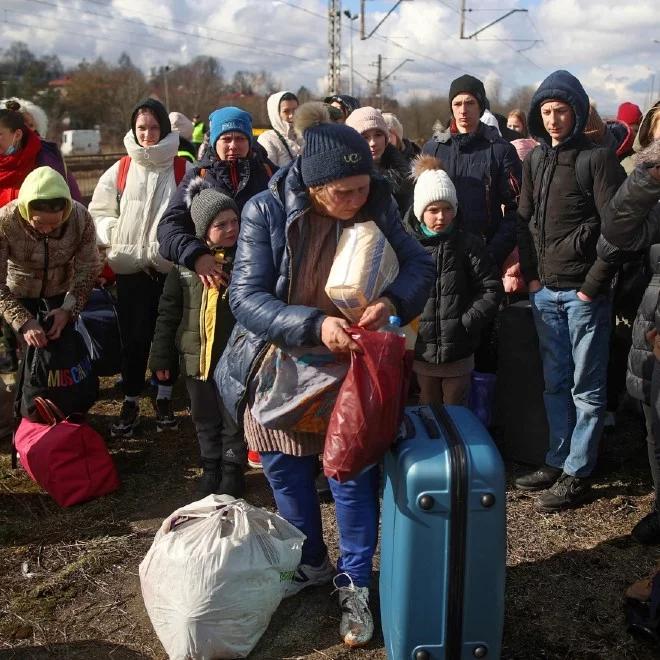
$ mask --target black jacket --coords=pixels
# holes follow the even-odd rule
[[[465,230],[484,239],[496,263],[501,266],[516,244],[516,214],[521,177],[521,164],[515,148],[500,136],[497,130],[480,122],[477,131],[472,134],[461,134],[450,131],[435,133],[432,139],[423,146],[422,153],[432,155],[440,160],[456,188],[459,205],[463,212]]]
[[[653,274],[644,294],[633,325],[632,338],[632,346],[629,354],[626,382],[629,395],[650,404],[651,379],[656,361],[646,337],[649,330],[657,329],[657,318],[660,312],[660,245],[656,245],[660,239],[660,184],[642,167],[636,167],[612,199],[603,214],[602,223],[602,235],[616,247],[629,252],[645,250],[650,246],[649,263],[650,269]]]
[[[379,163],[377,167],[378,172],[387,179],[391,186],[393,195],[402,218],[412,203],[412,195],[413,185],[410,176],[411,172],[411,168],[409,160],[391,144],[387,144]]]
[[[185,198],[190,180],[200,175],[201,171],[205,169],[204,178],[216,188],[234,199],[240,211],[248,200],[258,193],[266,190],[271,176],[278,169],[271,162],[261,156],[261,152],[255,149],[248,158],[237,161],[237,175],[238,185],[234,189],[230,161],[220,161],[213,155],[204,159],[182,180],[168,208],[160,220],[157,232],[160,253],[165,259],[193,270],[196,259],[200,256],[210,252],[206,244],[195,236],[195,230]]]
[[[404,137],[403,140],[403,148],[400,152],[409,163],[418,155],[421,153],[421,148],[414,142]]]
[[[407,231],[418,240],[433,259],[437,273],[419,322],[418,338],[415,348],[415,358],[433,364],[448,363],[467,357],[473,353],[479,344],[481,330],[496,315],[500,301],[503,296],[503,285],[494,262],[490,256],[482,239],[462,230],[459,217],[453,222],[460,223],[448,234],[428,237],[422,233],[419,220],[415,216],[411,207],[406,215],[404,225]]]
[[[519,209],[518,236],[521,270],[526,281],[539,280],[546,286],[575,288],[592,297],[605,292],[617,269],[612,250],[601,241],[601,257],[596,253],[600,235],[601,214],[625,178],[625,174],[612,150],[594,145],[582,134],[587,120],[589,104],[587,96],[578,80],[566,71],[558,71],[547,78],[534,95],[530,112],[530,133],[541,143],[525,158]],[[576,118],[573,132],[560,144],[552,148],[550,137],[543,126],[540,111],[541,104],[550,99],[558,99],[571,105]],[[593,187],[591,191],[582,191],[577,179],[575,165],[578,153],[585,150],[594,150],[589,161]],[[538,162],[537,171],[532,172],[532,162]],[[536,150],[540,150],[541,157],[535,156]]]

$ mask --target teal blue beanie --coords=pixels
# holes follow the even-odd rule
[[[210,127],[210,145],[214,148],[219,137],[223,134],[229,132],[239,132],[244,134],[251,143],[252,139],[252,119],[249,113],[237,107],[230,106],[215,110],[209,117]]]

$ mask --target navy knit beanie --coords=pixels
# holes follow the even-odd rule
[[[485,110],[489,108],[489,105],[483,83],[478,79],[468,74],[466,74],[452,81],[450,86],[449,99],[450,109],[453,117],[452,103],[453,99],[458,95],[462,93],[468,93],[475,97],[480,107],[480,116]]]
[[[221,135],[228,132],[239,132],[244,134],[251,143],[252,139],[252,119],[249,113],[237,107],[229,106],[215,110],[209,117],[210,127],[210,145],[215,149],[216,142]]]
[[[133,110],[131,117],[131,126],[136,142],[138,142],[135,128],[138,114],[142,109],[149,110],[156,118],[160,128],[160,140],[164,139],[171,131],[171,123],[166,109],[158,100],[151,98],[147,98],[136,105]]]
[[[307,187],[319,186],[332,181],[356,175],[371,174],[373,167],[373,160],[367,141],[351,127],[333,122],[324,103],[318,102],[312,102],[301,105],[296,112],[295,121],[296,130],[302,133],[304,138],[304,145],[301,157],[301,171],[303,182]]]

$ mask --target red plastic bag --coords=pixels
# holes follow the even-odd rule
[[[22,465],[31,478],[47,491],[60,506],[66,507],[110,493],[120,486],[115,466],[102,438],[97,432],[84,422],[77,423],[65,418],[52,402],[36,397],[34,405],[46,423],[35,423],[23,417],[15,434],[14,443]]]
[[[347,332],[360,347],[363,353],[352,352],[349,371],[341,387],[331,415],[326,436],[323,460],[324,474],[343,483],[351,479],[368,466],[378,462],[394,442],[400,423],[406,395],[412,361],[406,354],[404,339],[393,333],[374,332],[358,328],[350,328]]]

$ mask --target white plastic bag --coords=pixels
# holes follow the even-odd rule
[[[258,642],[283,596],[284,590],[300,561],[304,535],[289,523],[277,515],[224,495],[210,495],[176,511],[164,521],[139,569],[143,599],[153,627],[170,658],[174,660],[205,660],[246,657]]]
[[[357,323],[368,304],[380,296],[383,290],[395,280],[399,271],[398,261],[394,250],[373,220],[354,224],[343,230],[336,250],[334,259],[325,288],[325,292],[337,308],[353,323]]]

